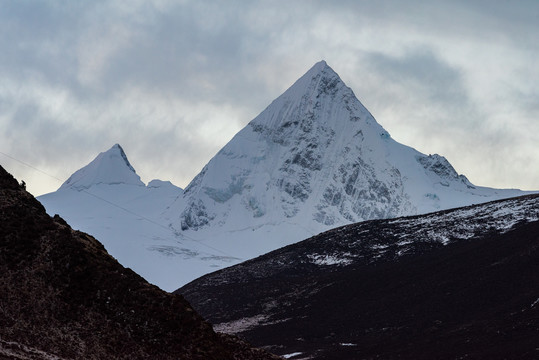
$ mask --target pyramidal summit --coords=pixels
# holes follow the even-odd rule
[[[180,231],[197,232],[206,231],[238,237],[238,231],[250,234],[248,241],[264,243],[278,241],[291,243],[333,227],[365,220],[418,214],[519,195],[520,191],[485,188],[471,184],[465,176],[459,175],[444,157],[437,155],[426,155],[393,140],[389,134],[376,120],[324,60],[314,66],[245,127],[211,160],[187,187],[181,200],[171,206],[167,214],[172,227]],[[286,227],[288,233],[274,236]]]
[[[522,195],[523,191],[511,189],[494,189],[474,185],[463,175],[459,175],[443,156],[423,154],[394,140],[324,60],[316,64],[238,133],[214,156],[184,190],[159,180],[144,186],[119,144],[99,156],[91,163],[71,176],[56,192],[39,197],[50,214],[58,213],[74,226],[101,239],[109,252],[125,266],[129,266],[155,284],[167,290],[172,290],[206,273],[265,253],[275,249],[307,238],[329,229],[359,221],[413,215]],[[109,203],[98,200],[94,195],[108,199]]]
[[[62,185],[59,189],[71,188],[79,190],[87,189],[94,185],[105,184],[124,184],[128,185],[145,186],[136,173],[135,169],[131,166],[123,149],[119,144],[115,144],[110,150],[100,153],[94,160],[84,167],[80,169],[70,176]]]

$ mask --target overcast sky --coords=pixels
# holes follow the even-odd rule
[[[459,173],[465,174],[475,185],[539,190],[539,1],[418,1],[273,1],[16,1],[0,0],[0,151],[62,180],[116,143],[120,143],[144,182],[157,178],[185,187],[207,162],[234,135],[319,60],[325,59],[394,139],[427,154],[437,153],[446,157]],[[23,181],[35,196],[58,189],[62,182],[0,154],[0,164]]]

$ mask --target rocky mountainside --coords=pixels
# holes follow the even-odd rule
[[[368,221],[337,228],[238,265],[204,276],[178,290],[220,331],[240,335],[258,346],[267,347],[278,354],[289,354],[290,358],[305,359],[422,358],[501,358],[530,359],[538,357],[539,314],[539,195],[521,197],[412,217]]]
[[[171,185],[154,188],[141,182],[120,146],[116,145],[70,177],[57,192],[38,197],[51,215],[58,213],[76,228],[90,233],[102,240],[108,251],[123,264],[132,268],[151,282],[167,290],[172,290],[208,272],[231,265],[307,238],[329,229],[358,221],[419,214],[525,194],[518,190],[501,190],[476,186],[459,174],[443,156],[423,154],[407,146],[397,143],[360,102],[353,92],[325,62],[321,60],[245,127],[211,160],[183,191]]]
[[[57,216],[52,218],[47,215],[43,206],[20,186],[15,179],[0,167],[0,358],[5,359],[270,359],[277,358],[261,350],[250,348],[247,344],[227,335],[219,335],[199,316],[182,296],[169,294],[148,283],[132,271],[123,267],[107,253],[103,245],[87,234],[72,230],[64,220]]]

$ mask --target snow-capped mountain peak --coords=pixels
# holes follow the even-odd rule
[[[101,153],[87,165],[74,173],[61,185],[60,189],[65,189],[69,188],[77,190],[84,190],[98,184],[106,184],[110,185],[117,184],[122,184],[144,186],[144,184],[140,179],[135,170],[130,163],[120,144],[116,144],[108,150]]]
[[[310,223],[314,220],[327,225],[360,219],[364,217],[351,215],[344,195],[340,201],[332,195],[331,182],[338,181],[338,172],[343,173],[343,181],[350,181],[349,191],[354,181],[353,169],[348,169],[356,162],[363,149],[376,152],[380,157],[371,161],[383,160],[385,151],[379,140],[390,140],[388,133],[381,127],[340,78],[325,62],[321,61],[315,65],[244,128],[218,153],[186,189],[187,206],[180,214],[180,228],[197,230],[213,222],[232,224],[229,214],[240,219],[252,219],[252,227],[271,218],[284,220],[298,217],[303,209],[309,209],[301,223]],[[328,204],[319,204],[321,198],[331,197],[332,206],[341,206],[340,215],[326,211]],[[233,215],[229,208],[235,208]]]
[[[422,154],[414,149],[396,142],[361,103],[352,91],[325,61],[319,61],[234,137],[204,168],[201,172],[187,187],[181,203],[170,208],[167,214],[173,227],[183,231],[198,231],[209,229],[234,232],[234,236],[238,236],[238,229],[258,229],[269,226],[278,227],[287,224],[303,229],[302,235],[287,240],[293,242],[307,235],[317,233],[331,227],[364,220],[422,213],[522,194],[518,192],[501,191],[473,186],[463,175],[459,175],[443,156]]]
[[[357,116],[352,116],[346,120],[356,121],[361,117],[374,120],[368,111],[356,98],[352,90],[346,86],[337,73],[324,61],[320,61],[295,82],[292,86],[274,101],[258,116],[248,125],[256,127],[261,126],[268,128],[289,127],[313,120],[320,120],[327,126],[335,126],[328,122],[342,120],[344,119],[328,112],[323,116],[313,117],[320,110],[330,110],[350,112]],[[308,132],[311,124],[303,124],[302,130]],[[345,105],[343,110],[341,105]]]

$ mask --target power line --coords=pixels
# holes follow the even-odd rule
[[[179,236],[188,240],[190,240],[208,248],[218,252],[229,257],[235,258],[234,256],[214,247],[204,243],[204,242],[195,239],[185,234],[180,234],[174,231],[169,227],[159,223],[144,216],[136,213],[128,209],[121,206],[90,192],[86,190],[81,191],[99,200],[104,202],[123,211],[147,221],[166,230],[172,234],[176,238]],[[46,172],[34,166],[16,158],[10,155],[0,151],[0,155],[1,154],[28,167],[60,182],[63,183],[63,181],[57,177]]]
[[[32,169],[50,177],[54,179],[60,181],[58,182],[63,182],[63,180],[62,180],[57,177],[47,173],[48,172],[43,171],[36,167],[29,164],[10,155],[3,152],[0,152],[0,154],[1,154],[7,157],[24,165]]]
[[[184,234],[179,234],[175,232],[169,227],[159,223],[144,216],[136,213],[119,205],[112,202],[101,197],[86,190],[81,191],[85,193],[107,203],[124,211],[130,214],[143,219],[170,232],[175,237],[179,235],[180,236],[187,239],[202,245],[206,247],[221,253],[222,254],[230,257],[234,257],[232,255],[225,252],[195,239]]]

